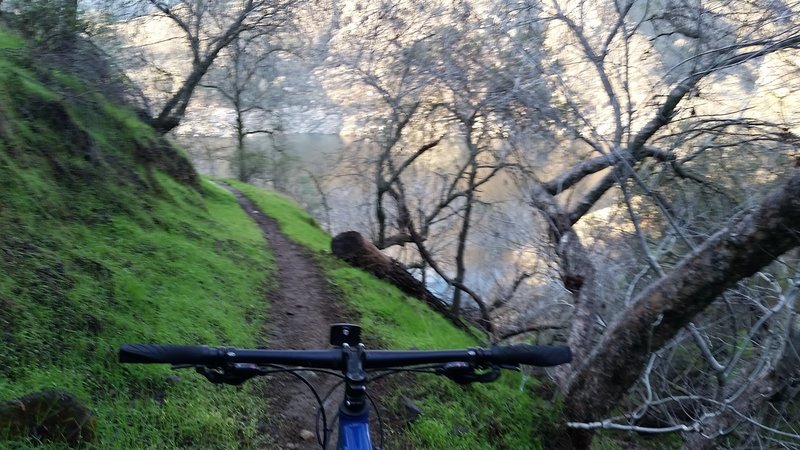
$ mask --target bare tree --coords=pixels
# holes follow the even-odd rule
[[[233,160],[237,178],[246,182],[264,171],[263,165],[258,162],[265,159],[260,153],[250,151],[246,145],[246,139],[250,136],[261,134],[271,135],[276,132],[278,127],[274,124],[273,112],[269,104],[274,75],[271,70],[275,54],[283,50],[281,46],[273,43],[274,37],[257,33],[242,33],[233,40],[225,52],[226,63],[218,75],[211,77],[219,79],[211,84],[200,84],[203,87],[215,90],[232,106],[235,118],[233,126],[236,138],[236,147]],[[259,123],[254,127],[253,122]]]
[[[497,145],[507,131],[504,121],[510,115],[520,86],[494,77],[497,68],[486,61],[503,62],[497,51],[500,46],[481,32],[481,12],[474,10],[468,2],[429,4],[386,2],[373,3],[372,9],[356,14],[357,26],[333,38],[358,42],[357,48],[331,56],[348,85],[364,86],[372,91],[375,102],[369,118],[379,125],[372,140],[377,151],[373,159],[356,163],[374,167],[376,244],[380,249],[412,242],[420,259],[453,289],[452,311],[458,314],[462,308],[462,294],[466,293],[478,307],[482,322],[488,326],[491,322],[488,304],[476,290],[467,286],[466,251],[477,208],[489,207],[478,192],[500,173],[514,165],[507,161],[508,151]],[[442,230],[458,226],[450,256],[437,255],[427,236],[437,235],[434,245],[443,243]],[[447,155],[453,167],[438,167],[432,184],[424,160]],[[422,196],[411,191],[429,193]]]
[[[137,0],[133,2],[122,0],[117,0],[116,4],[120,7],[126,6],[130,11],[134,6],[147,14],[166,19],[177,29],[189,52],[190,61],[187,73],[183,75],[177,90],[171,90],[164,103],[153,112],[151,123],[160,133],[167,133],[179,125],[198,85],[223,51],[245,32],[257,35],[272,35],[283,27],[291,20],[293,7],[298,4],[298,0],[269,1],[265,0],[242,0],[218,2],[211,2],[199,0],[188,0],[168,3],[154,0]]]
[[[790,365],[792,334],[794,259],[783,255],[798,245],[797,113],[790,108],[799,86],[795,60],[800,43],[799,5],[780,1],[617,0],[613,2],[558,0],[520,2],[384,2],[335,4],[328,62],[365,145],[352,155],[351,172],[369,184],[373,241],[381,248],[409,255],[406,260],[436,274],[453,292],[453,311],[461,311],[470,296],[486,324],[493,323],[492,305],[508,304],[508,296],[529,296],[529,311],[542,311],[539,298],[556,291],[553,280],[531,296],[531,267],[515,266],[494,300],[471,283],[468,253],[483,219],[495,217],[483,191],[495,179],[513,172],[544,231],[535,251],[558,262],[545,263],[537,276],[545,278],[558,271],[558,304],[570,308],[568,340],[576,355],[574,364],[556,373],[578,446],[588,446],[592,428],[614,428],[648,433],[684,431],[688,445],[711,445],[740,421],[773,437],[794,438],[778,400],[766,399],[764,392],[787,392],[786,375],[776,368]],[[234,30],[227,46],[262,24],[270,31],[276,17],[249,11],[238,28],[231,28],[238,15],[212,14],[190,5],[183,10],[159,6],[162,16],[183,21],[194,58],[191,73],[200,80],[221,51],[212,45]],[[156,118],[166,131],[183,113],[194,89],[188,79]],[[556,313],[508,332],[565,326]],[[550,155],[531,152],[530,148],[551,145]],[[620,417],[608,417],[614,408],[628,412]],[[774,110],[765,98],[785,107]],[[793,269],[781,273],[780,263]]]
[[[798,219],[794,212],[798,176],[787,169],[798,138],[790,132],[793,122],[766,119],[745,102],[754,94],[752,86],[734,97],[722,98],[714,85],[729,80],[747,80],[758,63],[800,47],[800,32],[791,5],[747,2],[747,15],[726,3],[618,1],[608,5],[553,0],[544,4],[527,4],[528,21],[507,21],[520,30],[532,23],[546,27],[551,43],[539,48],[520,38],[516,47],[540,68],[562,104],[557,107],[528,103],[530,109],[550,117],[555,125],[586,146],[576,162],[555,173],[533,166],[532,170],[539,182],[530,181],[531,200],[549,226],[549,237],[558,256],[563,284],[570,291],[574,307],[569,340],[577,358],[572,367],[559,372],[568,413],[576,430],[598,427],[601,421],[647,368],[652,355],[686,330],[702,355],[708,356],[706,331],[690,322],[727,289],[797,245]],[[628,210],[633,234],[640,241],[650,285],[643,289],[637,280],[629,306],[608,305],[597,300],[602,287],[590,251],[584,246],[578,226],[599,206],[608,206],[618,194],[625,198],[622,207]],[[761,167],[788,183],[757,205],[753,193],[776,184],[747,180],[750,197],[736,200],[736,190],[718,164],[738,150],[755,152],[763,156],[750,170]],[[731,217],[728,207],[728,227],[705,240],[706,230],[726,220],[724,216],[707,223],[694,222],[670,200],[688,185],[728,199],[740,216]],[[669,232],[680,241],[668,270],[651,252],[651,237]],[[587,434],[575,432],[577,445],[588,445]],[[743,161],[737,161],[739,171],[748,170]],[[762,160],[770,152],[778,159]],[[674,430],[684,429],[676,421]],[[640,216],[647,209],[652,215]]]

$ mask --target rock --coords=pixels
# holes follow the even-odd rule
[[[83,443],[95,441],[97,426],[96,416],[74,396],[61,390],[48,390],[29,394],[15,400],[0,402],[0,428],[9,438],[23,438],[30,437],[44,441],[64,442],[72,446],[77,446]]]
[[[413,400],[406,396],[402,396],[401,399],[403,411],[404,418],[407,424],[416,421],[422,414],[422,410],[413,402]]]
[[[305,441],[309,441],[315,438],[315,433],[309,430],[304,429],[302,430],[301,430],[299,434],[301,438]]]
[[[96,316],[91,314],[86,314],[86,325],[89,332],[94,336],[98,336],[103,330],[103,320]]]

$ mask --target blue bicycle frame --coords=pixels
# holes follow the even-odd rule
[[[338,449],[345,450],[373,450],[371,442],[369,430],[369,411],[357,416],[351,416],[347,414],[341,413],[339,417],[339,440]]]

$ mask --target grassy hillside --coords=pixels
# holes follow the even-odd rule
[[[0,400],[12,399],[34,391],[55,388],[71,392],[94,412],[97,420],[96,448],[272,448],[261,424],[269,412],[261,397],[266,386],[257,381],[240,389],[218,389],[191,372],[173,372],[164,367],[124,366],[116,362],[117,347],[125,342],[202,343],[212,345],[256,346],[268,310],[263,293],[271,287],[275,264],[256,226],[245,216],[229,193],[198,177],[180,153],[160,139],[129,110],[111,103],[71,75],[35,65],[22,40],[0,26]],[[492,385],[460,387],[444,381],[423,377],[383,396],[383,404],[392,408],[401,393],[416,399],[425,415],[407,430],[394,430],[388,448],[542,448],[542,435],[554,430],[554,411],[531,393],[538,383],[513,374]],[[330,237],[316,227],[309,216],[283,197],[247,186],[236,184],[279,222],[290,238],[309,248],[365,331],[371,345],[392,348],[450,348],[474,345],[471,339],[413,299],[359,271],[346,266],[328,256]],[[8,430],[0,429],[0,447],[26,448],[37,443],[31,439],[8,440]]]
[[[20,38],[0,28],[0,290],[0,401],[48,388],[64,389],[85,402],[97,417],[100,448],[165,448],[196,445],[201,440],[206,448],[238,448],[245,442],[257,448],[256,430],[264,407],[252,388],[241,391],[216,389],[205,383],[173,378],[165,367],[123,367],[116,362],[116,350],[122,342],[157,342],[255,345],[266,310],[260,300],[273,264],[259,232],[227,193],[197,182],[189,165],[130,112],[112,104],[69,75],[53,70],[35,70]]]

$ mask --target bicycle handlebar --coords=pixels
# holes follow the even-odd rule
[[[147,344],[127,344],[121,346],[119,353],[119,361],[123,363],[159,363],[201,365],[211,367],[221,367],[227,364],[244,363],[263,365],[273,364],[325,369],[343,369],[344,359],[342,349],[317,350],[258,350],[227,348],[214,348],[206,346],[182,346]],[[405,351],[383,350],[365,350],[364,369],[380,369],[438,363],[465,362],[479,366],[488,365],[529,365],[546,367],[568,363],[572,360],[569,347],[559,346],[511,345],[513,346],[494,346],[490,348],[474,348],[458,350],[411,350]]]
[[[149,344],[125,344],[120,347],[119,356],[120,363],[154,363],[187,364],[215,365],[220,356],[218,349],[211,348],[207,346],[181,346]]]

